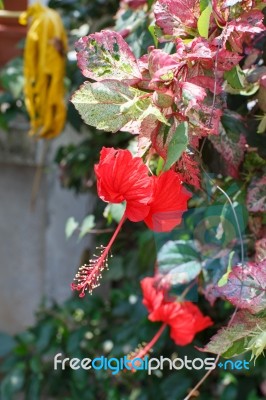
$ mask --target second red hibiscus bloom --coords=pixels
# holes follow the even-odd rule
[[[172,298],[167,299],[167,291],[156,287],[156,277],[147,277],[142,280],[141,284],[143,295],[143,302],[149,313],[148,318],[152,321],[160,321],[166,324],[170,327],[170,336],[177,345],[181,345],[183,346],[192,342],[196,334],[213,324],[212,320],[208,316],[204,316],[196,305],[188,301],[179,302]]]

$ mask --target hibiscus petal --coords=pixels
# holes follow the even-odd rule
[[[180,303],[181,307],[180,315],[170,321],[170,334],[171,338],[175,341],[175,343],[182,346],[191,343],[197,333],[213,324],[212,320],[207,316],[203,315],[198,307],[194,304],[186,301],[187,302]]]
[[[180,175],[171,170],[170,170],[156,177],[156,176],[153,177],[154,183],[153,194],[153,198],[149,205],[150,205],[150,211],[144,221],[150,229],[159,232],[165,232],[170,231],[181,222],[182,213],[187,210],[187,202],[192,195],[182,186]]]
[[[143,279],[140,282],[143,294],[143,303],[147,309],[150,313],[154,310],[158,308],[159,308],[163,301],[164,295],[163,291],[161,290],[157,290],[155,287],[156,279],[153,277],[147,277]]]
[[[97,187],[99,197],[104,201],[114,203],[120,203],[126,200],[127,204],[125,213],[128,219],[135,222],[143,220],[147,215],[150,208],[148,204],[152,196],[153,180],[148,174],[149,172],[147,167],[139,157],[133,157],[131,153],[127,150],[116,150],[112,148],[103,148],[101,152],[99,164],[95,165],[95,173],[97,177]]]

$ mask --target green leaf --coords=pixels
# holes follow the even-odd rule
[[[242,310],[237,312],[235,316],[231,325],[221,329],[213,336],[208,344],[204,348],[200,348],[199,350],[216,354],[220,354],[224,357],[229,357],[229,359],[233,355],[241,354],[247,352],[247,347],[248,339],[251,335],[258,334],[258,337],[266,328],[266,319],[255,316],[246,311]]]
[[[238,66],[233,67],[230,71],[226,71],[224,74],[224,76],[227,81],[233,89],[243,89],[244,87],[244,75],[240,67]]]
[[[164,171],[166,171],[179,159],[182,154],[186,149],[188,142],[188,126],[187,122],[182,122],[184,123],[179,124],[169,144],[166,162],[164,167]]]
[[[75,217],[71,217],[67,220],[65,228],[65,235],[67,239],[71,237],[74,232],[78,227],[79,226],[78,222],[73,218]]]
[[[259,117],[260,122],[257,129],[257,133],[259,134],[263,134],[266,130],[266,114],[264,114],[264,116]]]
[[[204,10],[209,4],[209,0],[200,0],[200,12],[202,13]]]
[[[226,358],[230,358],[238,355],[242,353],[243,353],[243,347],[245,350],[246,344],[246,338],[242,338],[240,339],[235,341],[232,345],[227,351],[223,353],[223,357]]]
[[[92,230],[95,226],[95,219],[94,215],[88,215],[83,221],[80,230],[79,238],[82,238]]]
[[[0,387],[0,396],[1,400],[9,400],[13,399],[13,394],[21,390],[24,384],[25,378],[25,364],[21,363],[19,363],[3,380]]]
[[[161,157],[160,156],[157,164],[156,173],[157,177],[163,169],[164,159]]]
[[[31,376],[27,378],[27,390],[25,400],[35,400],[40,398],[41,384],[41,377],[35,374],[31,374]]]
[[[231,253],[230,251],[229,257],[227,269],[227,272],[222,276],[218,282],[218,286],[221,287],[223,286],[227,283],[229,275],[232,270],[232,260],[235,252],[233,250]]]
[[[148,29],[154,41],[155,47],[158,47],[158,39],[156,35],[156,25],[153,23],[149,25]]]
[[[0,0],[0,9],[4,9],[4,5],[2,0]]]
[[[105,80],[107,81],[95,82],[96,83],[85,82],[78,91],[76,91],[71,100],[83,119],[87,124],[95,127],[98,129],[111,132],[116,132],[129,122],[139,119],[140,115],[149,107],[151,101],[147,98],[142,100],[138,98],[147,93],[132,88],[121,82],[117,81]]]
[[[160,250],[158,254],[158,258],[159,272],[164,275],[167,280],[171,285],[184,284],[189,282],[193,280],[200,272],[202,267],[200,260],[200,256],[193,241],[188,241],[178,240],[176,241],[169,241],[164,244]]]
[[[36,346],[37,350],[42,353],[46,350],[52,340],[55,339],[56,335],[56,328],[55,321],[53,320],[46,320],[48,321],[44,321],[38,328],[37,333],[38,340],[37,338]]]
[[[3,357],[9,353],[16,345],[16,343],[14,339],[9,335],[5,333],[1,333],[0,331],[0,357]]]
[[[119,223],[125,211],[126,205],[125,201],[124,203],[114,204],[109,203],[106,207],[103,214],[105,218],[107,218],[109,223],[111,223],[113,219],[115,222]]]
[[[200,35],[201,36],[207,39],[208,39],[208,35],[210,22],[210,18],[212,11],[212,6],[210,2],[205,9],[202,12],[198,20],[197,25],[198,31]]]

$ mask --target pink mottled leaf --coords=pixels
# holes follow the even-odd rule
[[[174,55],[171,55],[159,49],[154,49],[149,53],[148,62],[148,66],[151,77],[159,70],[162,68],[168,67],[171,70],[177,67],[178,65],[178,61]]]
[[[243,14],[238,18],[237,19],[232,21],[228,24],[229,28],[233,26],[235,31],[246,33],[259,33],[263,31],[264,29],[263,23],[263,19],[264,17],[262,12],[258,10],[251,10]]]
[[[203,101],[206,96],[206,92],[202,87],[190,82],[182,82],[181,81],[180,86],[182,89],[182,94],[184,101],[187,105],[187,107],[186,111],[188,111],[193,107],[197,105],[198,103]]]
[[[233,51],[240,53],[242,53],[244,41],[249,39],[248,35],[262,32],[266,29],[263,24],[263,17],[264,19],[263,13],[258,10],[250,10],[228,24],[226,32],[223,38],[225,43],[228,38],[229,42]]]
[[[226,162],[227,173],[231,176],[237,179],[239,172],[239,166],[244,158],[245,149],[246,141],[245,136],[241,134],[236,136],[222,130],[219,136],[210,136],[209,139],[212,143],[215,148],[221,155]]]
[[[242,266],[235,266],[229,274],[227,283],[223,286],[217,288],[218,292],[235,306],[247,310],[252,313],[258,313],[266,308],[266,261],[261,261],[263,262],[255,263],[250,262]]]
[[[197,348],[204,352],[208,352],[216,354],[220,354],[224,357],[228,357],[230,358],[238,354],[244,353],[247,351],[245,338],[255,334],[259,334],[266,329],[266,319],[257,317],[244,310],[239,310],[236,314],[230,326],[225,327],[220,329],[211,339],[209,343],[203,348]]]
[[[146,152],[151,145],[151,138],[153,134],[154,136],[154,132],[158,131],[161,124],[153,115],[150,115],[141,122],[138,139],[138,155],[141,156]]]
[[[218,53],[217,62],[217,69],[221,71],[229,71],[234,67],[239,64],[240,60],[244,57],[238,55],[237,53],[229,51],[225,49],[221,49]]]
[[[202,75],[197,75],[199,76],[195,76],[188,79],[188,81],[209,90],[210,90],[213,94],[215,90],[216,95],[220,94],[222,92],[222,88],[218,81],[215,86],[215,79],[211,77]]]
[[[156,24],[163,30],[164,34],[170,35],[181,36],[185,36],[191,29],[196,31],[197,27],[197,22],[200,15],[199,0],[159,0],[155,3],[154,10]]]
[[[103,30],[103,31],[83,37],[76,43],[76,46],[78,65],[83,75],[94,80],[99,81],[109,79],[115,79],[128,84],[133,84],[139,82],[142,77],[140,72],[134,55],[127,44],[119,33],[107,30]]]
[[[163,83],[172,81],[177,70],[179,65],[179,62],[174,55],[170,55],[159,49],[155,49],[150,52],[148,60],[148,66],[150,74],[152,79],[149,86],[150,89],[155,89],[157,86],[157,82],[163,82]]]
[[[184,181],[185,182],[194,186],[197,188],[200,188],[200,174],[199,165],[197,161],[193,160],[192,155],[191,155],[186,152],[184,152],[181,157],[177,164],[177,169],[181,174]]]
[[[258,263],[264,261],[266,261],[266,238],[259,239],[261,240],[256,241],[255,246],[256,253],[255,254],[255,261]]]
[[[266,176],[265,176],[260,179],[254,179],[251,183],[248,188],[247,199],[247,207],[249,211],[254,212],[265,212],[266,210]]]
[[[211,65],[213,64],[213,60],[215,57],[215,53],[212,49],[211,51],[209,44],[207,40],[202,38],[195,38],[189,45],[190,50],[187,55],[186,58],[190,60],[204,62],[202,61],[207,61],[211,60]]]

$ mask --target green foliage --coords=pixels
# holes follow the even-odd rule
[[[79,239],[81,239],[86,235],[92,231],[92,230],[95,226],[95,216],[93,215],[89,215],[84,218],[84,219],[80,225],[73,217],[69,218],[66,223],[65,230],[65,234],[67,239],[68,239],[73,235],[75,231],[79,231]]]
[[[188,124],[185,122],[178,125],[169,144],[169,148],[168,150],[166,162],[164,168],[165,171],[169,169],[180,157],[185,150],[186,150],[188,142]]]
[[[201,36],[207,39],[208,39],[208,34],[210,22],[210,19],[212,11],[212,7],[211,3],[208,2],[207,6],[202,11],[197,24],[198,31],[200,35]]]
[[[25,113],[25,109],[23,99],[23,59],[18,57],[12,60],[3,67],[0,72],[0,86],[5,90],[0,93],[0,128],[1,128],[7,131],[11,121],[20,113]]]
[[[188,283],[198,276],[202,268],[201,263],[200,255],[198,251],[195,247],[194,241],[189,241],[180,240],[176,241],[170,241],[166,242],[160,250],[157,259],[159,267],[159,272],[162,273],[169,284],[173,285],[182,284]]]
[[[208,345],[204,347],[204,351],[208,352],[222,355],[223,357],[230,358],[243,353],[247,352],[249,340],[252,336],[259,337],[262,332],[266,330],[266,319],[255,316],[246,311],[241,310],[237,312],[237,313],[231,324],[224,328],[218,331],[216,335],[214,335]],[[266,342],[263,344],[266,345]]]
[[[95,294],[85,302],[74,296],[61,305],[54,304],[50,307],[41,306],[38,311],[36,325],[15,336],[13,352],[4,357],[0,370],[3,377],[0,388],[1,400],[16,400],[20,394],[24,400],[37,400],[43,398],[49,398],[59,400],[93,399],[128,400],[149,400],[155,397],[159,400],[167,400],[174,397],[181,400],[202,375],[202,371],[191,371],[184,369],[177,371],[170,371],[166,366],[161,373],[148,376],[145,371],[139,371],[134,374],[126,371],[114,376],[109,371],[93,371],[71,370],[67,363],[65,370],[54,370],[53,357],[58,353],[62,353],[62,357],[93,358],[103,355],[107,357],[122,357],[144,340],[153,336],[159,327],[147,321],[147,313],[141,302],[140,293],[136,278],[140,272],[135,263],[134,279],[121,285],[126,272],[120,273],[120,279],[110,279],[109,284],[116,285],[106,291],[105,299]],[[250,364],[251,371],[236,371],[226,371],[227,379],[225,379],[225,372],[217,368],[214,374],[209,377],[208,384],[202,388],[199,400],[218,399],[216,392],[219,388],[219,398],[228,399],[228,381],[234,390],[229,399],[235,400],[248,397],[259,390],[260,376],[265,367],[265,359],[257,359],[256,369]],[[192,346],[178,347],[168,340],[167,331],[157,344],[152,356],[200,358],[205,356]],[[112,263],[112,272],[117,262],[121,263],[119,268],[125,271],[125,261],[124,256]],[[226,310],[218,304],[214,311],[223,320]],[[203,333],[196,343],[200,347],[206,340]],[[262,400],[263,396],[258,395],[257,399]],[[245,397],[243,397],[243,385],[245,389]],[[249,353],[245,359],[249,360]]]
[[[72,217],[71,217],[67,220],[65,228],[65,234],[67,239],[71,237],[74,232],[75,232],[79,225],[77,221]]]
[[[225,78],[232,88],[236,89],[240,89],[240,90],[244,88],[244,80],[243,73],[239,67],[237,66],[235,67],[229,71],[226,71],[224,74]]]
[[[95,226],[95,219],[94,215],[88,215],[83,221],[80,228],[80,232],[79,236],[80,240],[82,238],[92,230]]]

